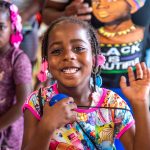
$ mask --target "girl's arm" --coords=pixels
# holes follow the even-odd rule
[[[46,102],[43,109],[43,115],[40,120],[39,122],[29,111],[30,110],[25,110],[24,125],[24,135],[23,139],[22,150],[44,150],[48,150],[49,148],[50,143],[50,139],[53,133],[56,129],[61,127],[68,123],[73,122],[74,122],[76,118],[76,114],[73,110],[77,108],[77,107],[73,102],[75,101],[71,98],[65,98],[65,99],[58,102],[53,106],[50,107],[48,103]]]
[[[25,100],[29,94],[30,92],[31,94],[31,83],[27,83],[29,84],[22,84],[16,85],[16,100],[17,98],[16,104],[13,105],[6,113],[1,116],[0,117],[0,130],[1,130],[7,127],[15,121],[21,116],[22,112],[22,106]]]
[[[53,126],[52,128],[51,126],[51,130],[46,129],[46,123],[43,122],[45,121],[38,121],[29,110],[26,110],[24,116],[25,123],[24,124],[24,133],[22,146],[22,150],[34,150],[32,149],[39,150],[48,150],[49,148],[49,146],[50,138],[54,130]]]
[[[12,98],[12,101],[15,95],[16,97],[16,102],[14,105],[12,104],[10,109],[5,112],[1,117],[0,115],[0,130],[7,127],[19,118],[22,114],[22,106],[27,97],[31,92],[32,88],[32,74],[31,65],[28,57],[23,53],[20,54],[20,55],[16,53],[16,56],[14,53],[14,60],[16,62],[12,62],[12,73],[13,81],[15,84],[15,94]],[[19,49],[17,52],[16,50],[12,53],[19,52]]]
[[[136,64],[136,76],[135,78],[134,73],[131,67],[128,68],[128,73],[130,86],[127,86],[126,81],[127,80],[123,77],[122,76],[120,84],[122,90],[125,95],[130,101],[133,109],[135,122],[135,128],[133,127],[129,129],[126,133],[122,135],[121,140],[127,150],[141,150],[141,149],[145,150],[149,150],[150,148],[150,125],[149,106],[149,102],[150,82],[150,70],[146,67],[145,63],[140,63],[142,64],[137,63],[139,64]]]

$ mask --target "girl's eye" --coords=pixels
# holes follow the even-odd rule
[[[83,47],[76,47],[72,49],[76,52],[81,52],[85,51],[85,48]]]
[[[53,55],[60,55],[62,51],[62,49],[55,49],[51,51],[50,54]]]
[[[5,25],[0,25],[0,30],[3,30],[7,27]]]

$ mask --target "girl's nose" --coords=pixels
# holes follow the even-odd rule
[[[71,48],[66,48],[68,49],[64,50],[63,55],[63,60],[66,61],[75,60],[76,58],[76,52],[75,54]]]

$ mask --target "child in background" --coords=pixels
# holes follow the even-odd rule
[[[36,14],[40,11],[41,11],[44,0],[9,0],[18,7],[20,15],[21,15],[22,19],[23,28],[22,30],[23,40],[20,46],[21,49],[26,53],[30,60],[33,68],[37,61],[38,42],[38,34],[39,24],[37,20],[36,19]]]
[[[101,53],[98,40],[92,27],[85,22],[84,22],[75,18],[66,17],[68,18],[61,18],[52,23],[49,27],[44,37],[42,45],[43,65],[44,69],[47,68],[57,82],[53,85],[32,93],[27,100],[23,108],[24,112],[25,122],[24,135],[22,149],[29,150],[49,150],[68,150],[66,149],[75,150],[110,150],[115,149],[114,142],[114,138],[119,138],[127,150],[150,150],[150,136],[148,100],[148,96],[150,89],[150,70],[145,65],[145,63],[141,63],[136,64],[136,73],[135,77],[131,66],[128,69],[128,74],[130,83],[127,87],[126,78],[122,76],[121,78],[120,85],[124,94],[130,101],[133,107],[134,113],[134,120],[129,108],[123,99],[118,95],[112,91],[104,88],[98,87],[96,78],[105,60]],[[55,96],[60,93],[64,94],[69,96],[51,106],[48,105],[53,103],[52,102]]]
[[[24,52],[18,48],[20,44],[22,39],[21,30],[22,29],[21,20],[16,6],[6,1],[0,1],[0,150],[20,150],[21,148],[23,132],[23,118],[21,108],[23,103],[27,96],[31,91],[31,87],[32,73],[31,64],[28,58]]]

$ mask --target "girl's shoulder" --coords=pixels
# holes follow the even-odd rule
[[[23,112],[27,109],[38,119],[40,119],[41,113],[42,109],[41,111],[41,107],[43,107],[45,103],[46,102],[50,101],[50,100],[54,95],[58,94],[57,87],[57,85],[55,84],[47,87],[41,88],[40,89],[35,91],[30,94],[23,106]]]
[[[28,54],[25,54],[23,50],[19,49],[12,48],[11,53],[11,64],[13,68],[16,64],[23,64],[30,65],[30,61],[27,55]]]
[[[119,95],[111,90],[107,89],[105,89],[106,91],[106,95],[102,104],[102,106],[114,108],[119,108],[128,109],[129,111],[129,107],[126,102],[126,101],[122,99]]]

